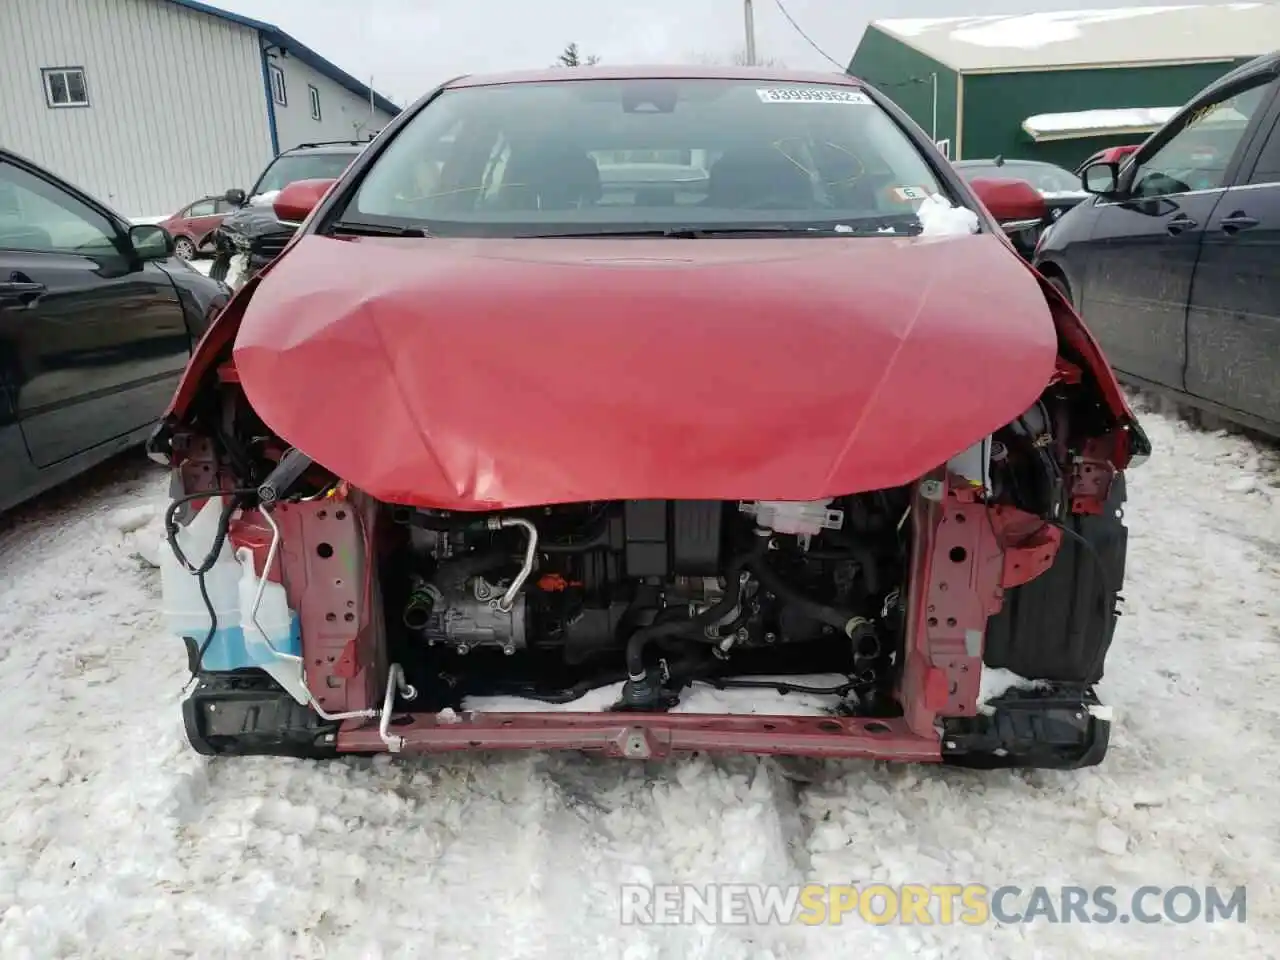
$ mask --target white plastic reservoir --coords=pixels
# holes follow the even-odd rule
[[[263,669],[301,704],[310,702],[302,679],[300,630],[298,614],[290,608],[283,585],[267,580],[255,615],[252,610],[260,584],[250,547],[242,547],[236,555],[228,537],[211,569],[205,575],[205,584],[216,618],[216,629],[202,659],[202,670],[227,671],[249,668]],[[210,618],[196,575],[185,569],[166,542],[159,548],[164,617],[168,630],[178,638],[191,637],[199,647],[209,634]],[[177,533],[178,544],[191,563],[199,565],[213,545],[223,504],[218,498],[209,500],[191,523]]]

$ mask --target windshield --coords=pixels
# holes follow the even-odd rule
[[[842,231],[895,232],[895,222],[920,229],[914,213],[927,196],[946,193],[911,139],[867,95],[854,86],[713,79],[603,79],[496,85],[446,91],[414,117],[375,161],[339,219],[346,224],[410,225],[436,235],[521,236],[676,229],[821,225]]]
[[[1082,193],[1079,176],[1051,163],[1015,161],[1005,161],[1001,164],[966,164],[956,167],[967,182],[977,178],[1007,178],[1024,180],[1043,193]]]
[[[281,189],[293,182],[310,179],[337,179],[356,156],[356,152],[346,153],[317,153],[279,156],[264,172],[258,183],[251,192],[252,197]]]

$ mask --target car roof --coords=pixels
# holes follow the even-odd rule
[[[1211,97],[1220,89],[1233,85],[1243,79],[1259,75],[1280,71],[1280,49],[1270,53],[1261,55],[1236,67],[1199,91],[1191,100],[1198,101]]]
[[[569,81],[589,79],[622,80],[637,79],[709,79],[861,85],[861,81],[843,72],[805,71],[775,67],[679,65],[598,65],[587,67],[555,67],[536,70],[514,71],[461,76],[445,84],[446,89],[522,83]]]
[[[368,146],[369,141],[339,141],[335,142],[313,143],[301,144],[280,152],[281,156],[299,153],[325,153],[329,154],[358,153]]]

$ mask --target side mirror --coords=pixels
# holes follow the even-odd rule
[[[168,231],[159,225],[139,224],[131,227],[128,234],[131,246],[139,261],[150,261],[167,259],[175,254],[175,243]]]
[[[222,198],[225,201],[237,207],[242,207],[247,203],[248,197],[245,191],[239,188],[231,188],[226,191]]]
[[[1119,192],[1119,164],[1115,162],[1096,162],[1085,167],[1080,176],[1082,188],[1088,193],[1103,196],[1113,195]]]
[[[1043,195],[1027,181],[1018,179],[1002,179],[976,178],[970,182],[971,188],[993,217],[999,222],[1006,232],[1015,233],[1038,225],[1047,217],[1048,209]]]
[[[299,224],[310,215],[336,181],[335,179],[311,179],[296,181],[283,188],[273,201],[273,209],[277,219],[286,224]]]

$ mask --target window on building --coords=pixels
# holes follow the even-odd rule
[[[320,93],[317,87],[309,84],[308,88],[310,103],[311,115],[314,120],[319,121],[322,119],[320,99]]]
[[[283,106],[287,106],[287,93],[284,72],[280,67],[270,64],[269,69],[271,92],[274,102]]]
[[[41,69],[47,104],[50,108],[79,107],[88,107],[89,103],[84,69],[79,67],[56,67]]]
[[[938,148],[949,161],[951,158],[951,140],[948,138],[936,141],[936,145]]]

